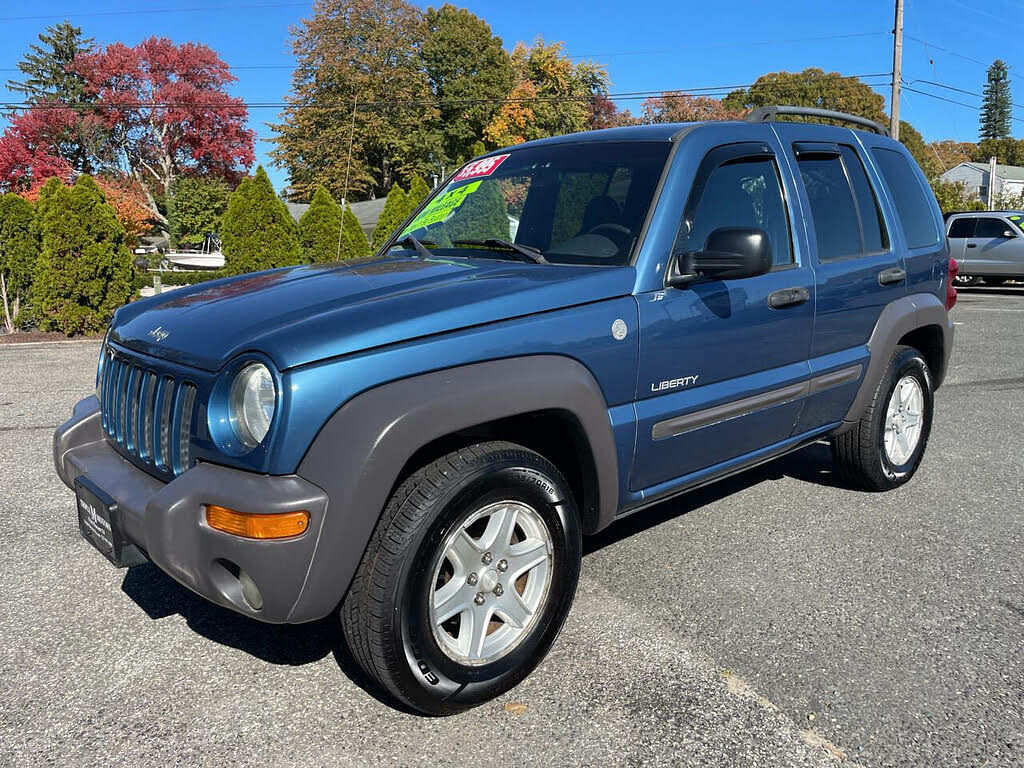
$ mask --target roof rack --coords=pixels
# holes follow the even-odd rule
[[[757,108],[744,119],[749,122],[765,122],[774,121],[778,115],[787,115],[824,118],[854,124],[870,130],[887,137],[891,135],[888,129],[878,123],[863,117],[835,111],[809,107],[776,105]]]

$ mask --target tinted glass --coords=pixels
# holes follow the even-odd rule
[[[941,233],[937,228],[933,213],[930,191],[926,192],[913,169],[901,153],[876,147],[872,152],[892,197],[895,209],[899,214],[908,247],[913,248],[934,245],[940,242]]]
[[[948,236],[950,238],[968,238],[972,237],[974,232],[976,219],[968,217],[955,219],[950,226]]]
[[[528,147],[468,164],[436,192],[402,234],[413,234],[440,257],[505,256],[508,251],[456,241],[502,239],[540,250],[552,263],[623,265],[629,262],[672,145],[668,142],[583,142]]]
[[[677,240],[675,251],[696,251],[702,249],[708,237],[714,230],[724,227],[752,227],[764,230],[769,236],[774,266],[785,265],[793,262],[788,216],[781,188],[781,184],[775,162],[771,160],[758,159],[754,161],[735,161],[721,165],[710,172],[699,201],[688,201],[688,210]]]
[[[864,251],[870,253],[880,252],[888,250],[888,237],[884,227],[877,199],[871,186],[862,162],[854,149],[850,146],[840,145],[840,150],[857,203],[863,229]]]
[[[1012,229],[1003,220],[994,218],[978,218],[974,237],[981,238],[999,238],[1003,237],[1004,233]]]
[[[798,166],[810,206],[814,226],[819,259],[824,261],[862,253],[861,231],[853,196],[841,157],[837,155],[800,155],[798,159]]]

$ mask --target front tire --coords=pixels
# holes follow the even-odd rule
[[[519,445],[489,441],[452,452],[417,471],[401,484],[389,500],[340,610],[343,632],[352,654],[363,669],[403,704],[432,716],[454,713],[487,701],[517,685],[546,654],[566,617],[576,589],[581,561],[581,533],[571,493],[559,471],[540,455]]]
[[[930,434],[933,410],[933,388],[930,370],[919,351],[908,346],[897,346],[892,354],[887,368],[865,413],[853,428],[831,439],[834,467],[848,484],[867,490],[881,491],[893,489],[910,480],[919,467]]]

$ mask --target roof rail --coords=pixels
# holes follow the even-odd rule
[[[809,107],[776,105],[757,108],[744,119],[749,122],[765,122],[774,121],[778,115],[787,115],[824,118],[854,124],[868,129],[884,136],[890,137],[890,131],[880,124],[866,118],[836,111]]]

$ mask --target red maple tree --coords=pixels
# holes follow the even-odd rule
[[[34,187],[38,188],[46,179],[56,176],[68,182],[72,173],[72,166],[61,156],[62,141],[74,131],[79,121],[79,115],[73,110],[53,102],[44,102],[13,116],[7,129],[0,138],[0,182],[10,190],[22,192]]]

